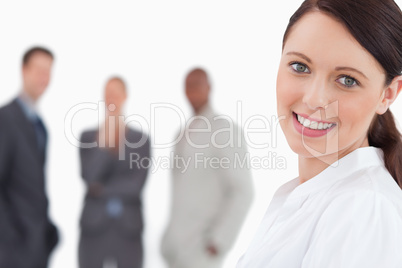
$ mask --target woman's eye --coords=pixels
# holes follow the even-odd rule
[[[295,63],[291,64],[291,66],[296,72],[303,73],[309,73],[309,70],[306,65],[305,65],[301,63]]]
[[[358,83],[354,78],[348,76],[344,76],[340,78],[337,81],[344,85],[344,86],[348,87],[352,87],[359,84]]]

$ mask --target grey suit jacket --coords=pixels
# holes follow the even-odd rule
[[[27,118],[18,102],[15,100],[0,109],[0,267],[25,268],[46,268],[49,255],[57,243],[58,239],[57,230],[48,218],[48,202],[45,190],[45,177],[44,173],[45,157],[39,150],[34,126]]]
[[[82,236],[100,235],[109,228],[116,228],[125,237],[137,237],[141,234],[143,226],[143,222],[141,200],[141,194],[148,172],[148,168],[145,164],[143,167],[130,164],[130,159],[142,158],[149,159],[150,155],[150,144],[148,136],[146,136],[145,143],[138,148],[131,148],[128,146],[124,146],[124,159],[119,159],[117,155],[113,155],[109,150],[97,146],[92,148],[80,148],[81,169],[82,177],[87,184],[95,181],[103,185],[103,190],[100,195],[96,198],[86,195],[80,223]],[[123,204],[123,208],[122,215],[117,219],[112,219],[107,215],[106,204],[110,198],[119,198]],[[128,128],[126,139],[133,144],[141,140],[143,133],[132,129]],[[81,139],[81,143],[91,143],[97,140],[97,130],[83,132]]]

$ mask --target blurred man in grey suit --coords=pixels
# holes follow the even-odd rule
[[[174,164],[172,172],[173,184],[171,217],[162,242],[162,252],[169,268],[218,268],[222,266],[225,256],[233,245],[236,239],[252,201],[253,191],[251,173],[248,167],[241,164],[247,162],[247,152],[246,143],[241,130],[227,116],[216,114],[209,104],[210,85],[207,73],[201,69],[194,69],[187,75],[185,83],[186,95],[193,109],[195,115],[187,122],[184,134],[175,148],[175,160],[176,156],[188,165]]]
[[[80,268],[142,268],[143,260],[142,231],[143,227],[142,206],[141,196],[149,168],[150,146],[149,138],[146,134],[125,125],[123,114],[123,106],[127,97],[126,86],[122,78],[114,77],[107,82],[105,90],[105,101],[107,109],[105,121],[101,128],[85,131],[81,137],[80,157],[81,161],[81,173],[87,188],[87,192],[81,218],[81,234],[79,246],[79,262]],[[86,146],[95,143],[95,146]]]
[[[42,268],[47,267],[48,259],[58,240],[57,230],[48,217],[48,202],[45,190],[45,176],[44,172],[47,138],[47,131],[36,109],[36,103],[45,91],[49,83],[53,61],[53,55],[49,50],[39,47],[35,47],[26,52],[23,58],[22,68],[23,88],[19,96],[10,103],[0,109],[0,267],[9,268]]]

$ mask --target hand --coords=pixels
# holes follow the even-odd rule
[[[213,245],[209,245],[207,248],[207,252],[212,256],[216,256],[218,255],[218,251],[216,247]]]
[[[104,146],[100,146],[110,149],[112,149],[116,147],[116,138],[117,140],[116,133],[116,128],[110,128],[107,121],[106,121],[105,126],[103,126],[100,130],[99,128],[98,139],[99,144],[101,144]]]
[[[107,119],[101,129],[99,129],[98,138],[98,140],[99,144],[104,145],[100,147],[104,147],[114,152],[118,151],[120,147],[120,143],[124,143],[125,127],[125,123],[120,121],[117,117],[117,119],[115,119],[115,125],[109,125],[109,121]]]

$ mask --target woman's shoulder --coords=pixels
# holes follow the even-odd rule
[[[384,167],[376,166],[358,172],[341,181],[331,189],[331,193],[327,195],[329,199],[323,214],[324,217],[339,213],[349,216],[345,217],[341,217],[346,221],[364,221],[364,219],[369,219],[369,215],[382,215],[376,218],[377,221],[388,221],[392,219],[396,219],[402,223],[402,190]]]
[[[384,265],[385,261],[392,263],[400,263],[402,257],[396,253],[395,248],[402,248],[402,195],[401,190],[391,183],[393,179],[387,176],[384,170],[370,169],[355,175],[355,179],[351,178],[347,181],[341,182],[336,190],[326,196],[327,202],[322,202],[323,209],[319,214],[310,245],[311,250],[305,255],[306,267],[333,267],[327,264],[343,262],[343,267],[397,267]]]
[[[383,166],[373,166],[354,173],[341,180],[330,189],[332,193],[331,195],[337,198],[345,198],[358,200],[370,197],[369,200],[373,201],[376,197],[382,199],[391,203],[398,208],[402,213],[402,190],[385,167]]]

